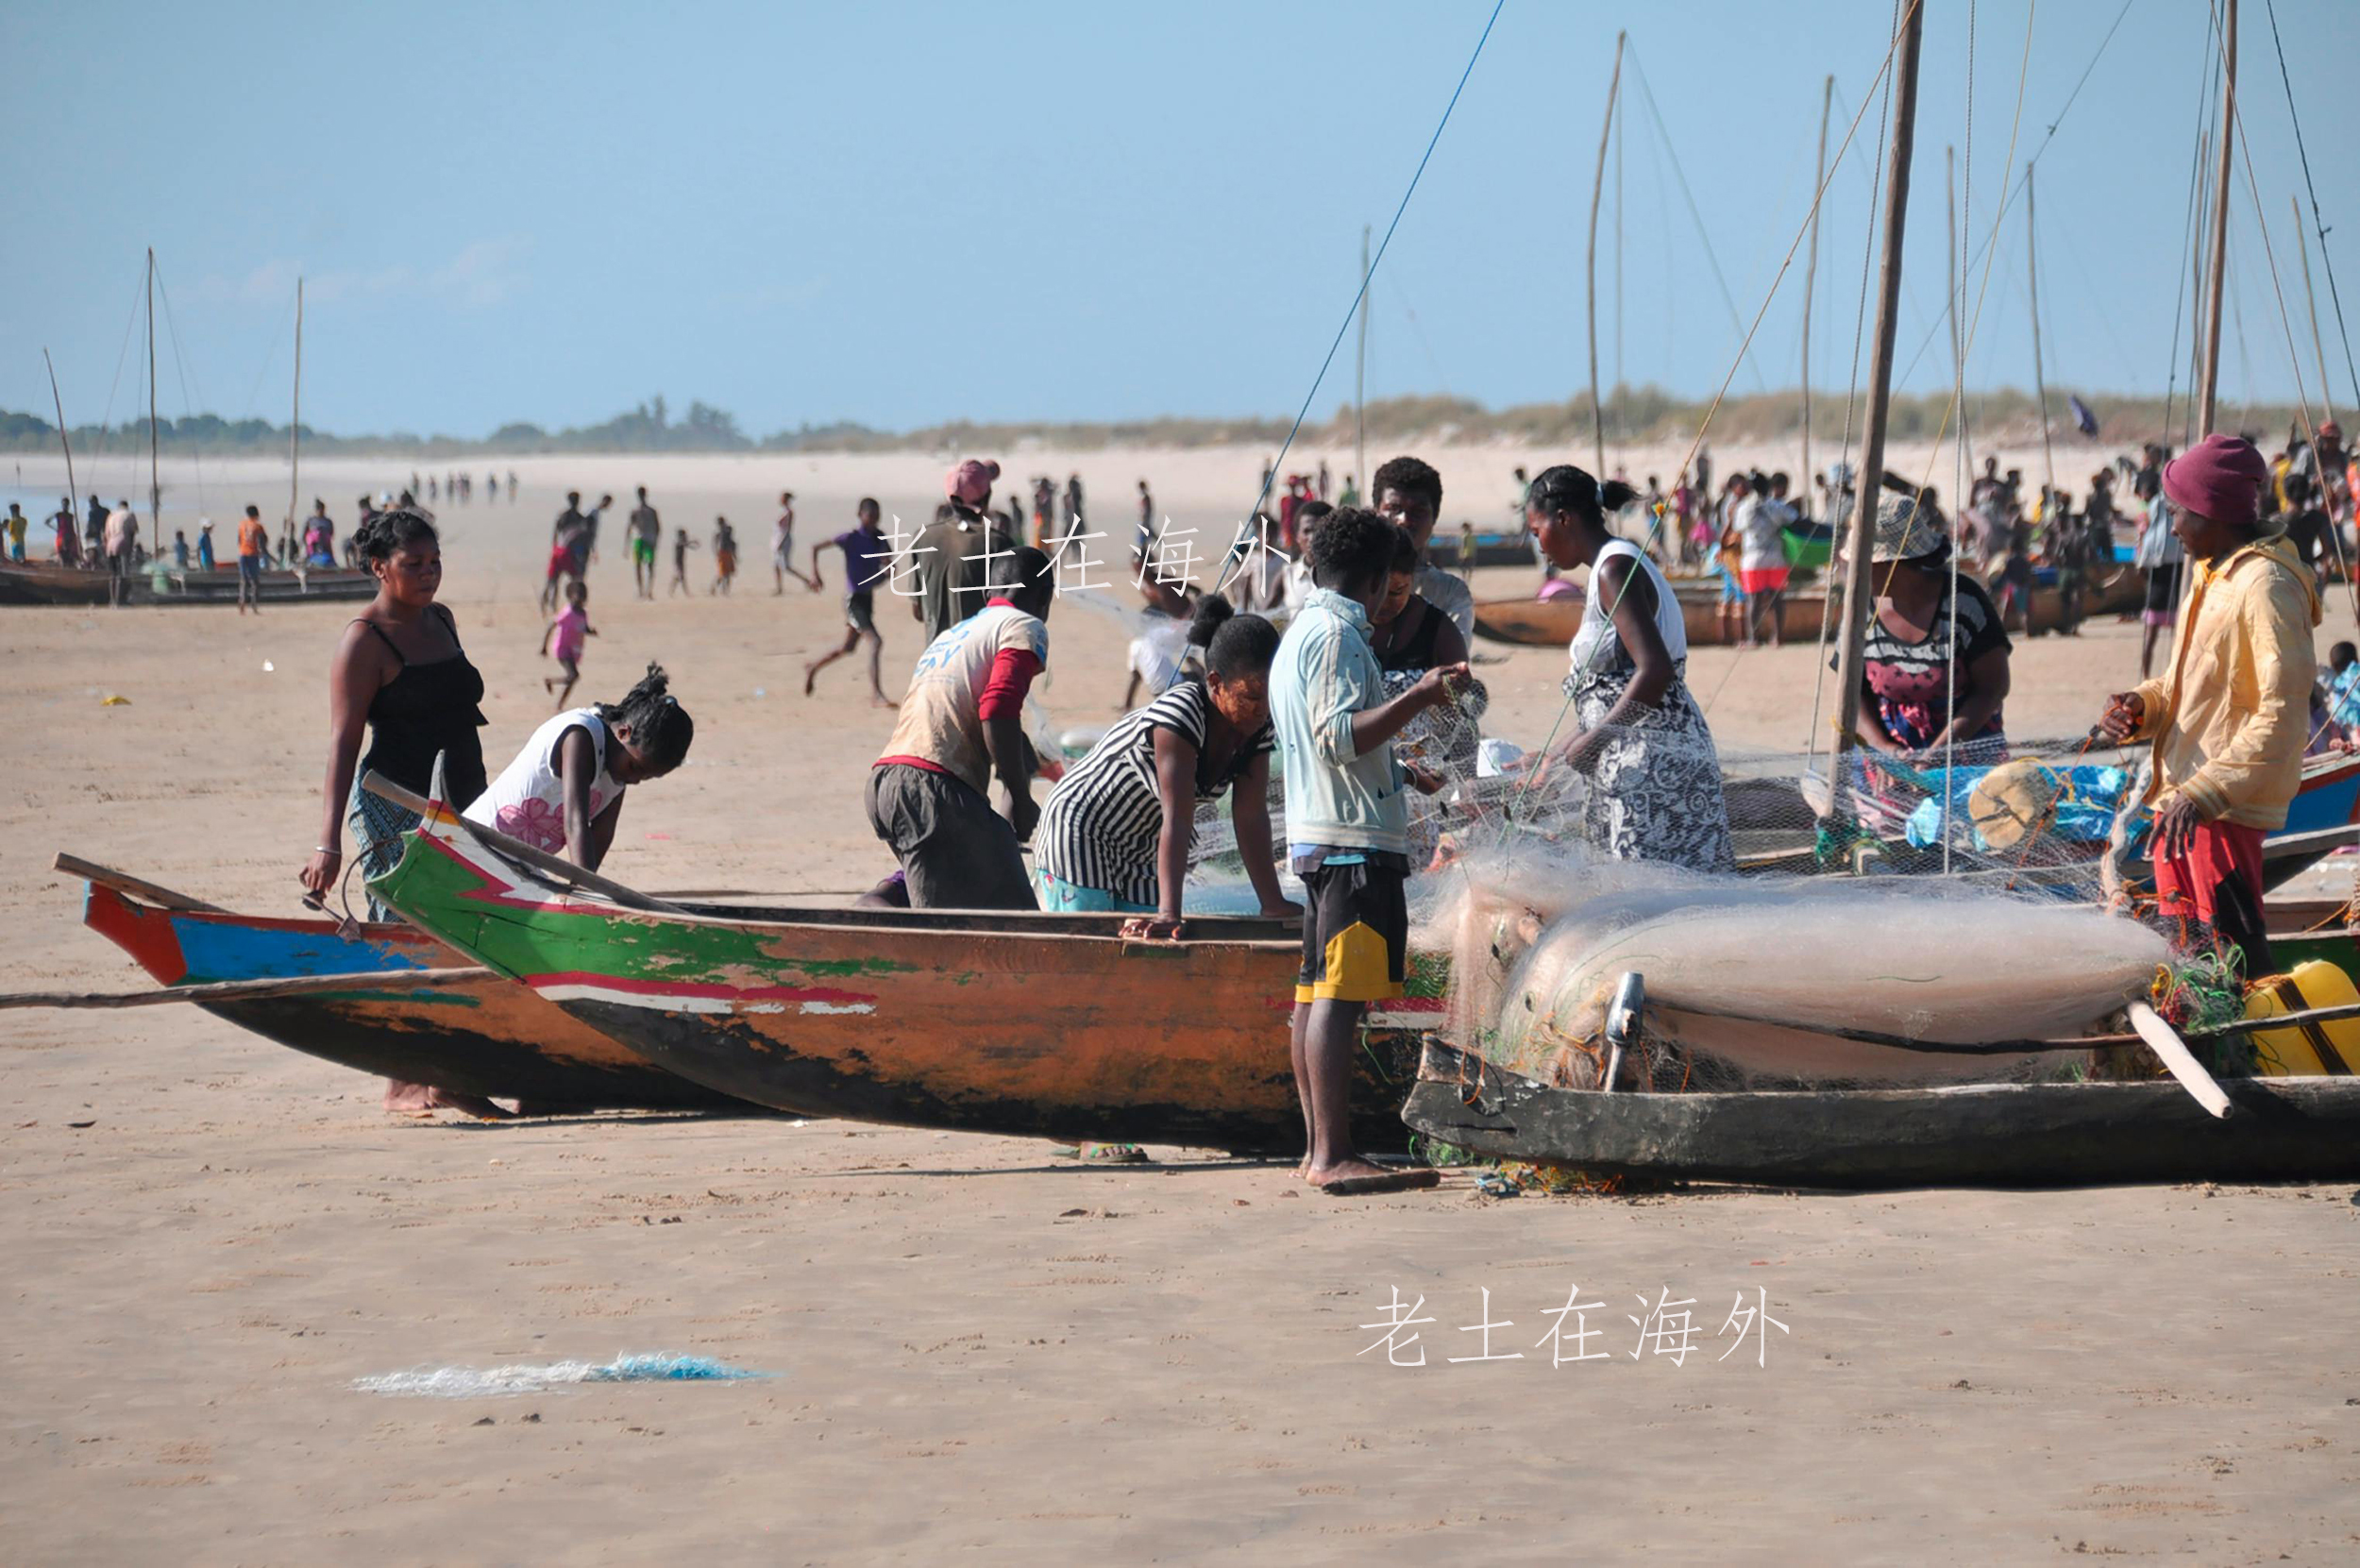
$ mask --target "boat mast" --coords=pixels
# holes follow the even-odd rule
[[[2231,200],[2232,143],[2234,133],[2238,0],[2225,0],[2222,39],[2224,60],[2221,124],[2217,139],[2217,170],[2207,284],[2208,307],[2205,317],[2205,345],[2200,392],[2199,439],[2215,432],[2228,220]]]
[[[1807,515],[1815,482],[1811,455],[1812,417],[1812,392],[1810,363],[1812,322],[1819,233],[1820,195],[1826,183],[1826,147],[1834,76],[1830,74],[1825,79],[1813,202],[1811,216],[1805,290],[1803,297],[1801,364],[1801,495]]]
[[[1954,371],[1954,398],[1957,404],[1959,461],[1962,472],[1971,475],[1973,460],[1968,441],[1966,411],[1964,396],[1963,344],[1959,332],[1958,305],[1959,289],[1958,273],[1957,199],[1955,186],[1955,146],[1946,146],[1946,215],[1948,237],[1947,312]]]
[[[154,255],[152,246],[147,249],[147,341],[149,378],[149,413],[151,457],[151,554],[160,555],[160,486],[158,449],[159,439],[156,402],[156,366],[154,323]]]
[[[68,474],[70,508],[76,515],[77,528],[80,509],[78,488],[75,482],[70,443],[54,372],[54,364],[45,346],[43,353],[53,395],[53,405],[58,414],[58,427]]]
[[[2045,471],[2048,494],[2054,495],[2055,476],[2050,421],[2046,397],[2036,274],[2036,231],[2032,164],[2028,162],[2025,179],[2027,241],[2028,246],[2028,295],[2030,298],[2036,390],[2044,451]]]
[[[1849,519],[1845,549],[1844,622],[1836,665],[1839,694],[1830,777],[1840,784],[1833,799],[1839,801],[1844,756],[1855,745],[1863,686],[1863,659],[1867,617],[1873,612],[1871,546],[1874,519],[1882,486],[1913,134],[1925,0],[1910,0],[1896,48],[1894,131],[1886,184],[1884,228],[1874,344],[1858,496]]]
[[[1607,470],[1603,428],[1603,412],[1599,390],[1596,313],[1596,269],[1597,229],[1607,157],[1613,126],[1619,90],[1619,76],[1627,34],[1619,31],[1596,162],[1593,200],[1590,211],[1587,269],[1588,275],[1588,330],[1589,366],[1596,466],[1594,471],[1602,483]]]
[[[299,477],[300,371],[303,314],[303,282],[299,276],[297,284],[294,360],[294,385],[290,432],[291,497],[289,516],[291,523],[300,523]]]
[[[2335,415],[2315,297],[2307,255],[2307,238],[2304,234],[2299,201],[2290,194],[2290,207],[2294,213],[2307,305],[2321,384],[2323,422],[2334,421]]]
[[[1365,455],[1365,362],[1368,330],[1368,295],[1373,282],[1370,273],[1370,227],[1364,225],[1360,260],[1361,288],[1358,313],[1355,406],[1356,444],[1355,485],[1362,497],[1362,504],[1374,506],[1374,497],[1370,492]]]

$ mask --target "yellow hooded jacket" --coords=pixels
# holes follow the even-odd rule
[[[2136,738],[2151,738],[2154,767],[2149,800],[2178,793],[2192,801],[2203,818],[2268,830],[2283,826],[2301,782],[2317,665],[2311,632],[2323,618],[2315,579],[2284,536],[2264,536],[2233,551],[2215,566],[2190,560],[2191,585],[2180,612],[2178,637],[2169,679],[2145,681],[2135,689],[2145,707]]]

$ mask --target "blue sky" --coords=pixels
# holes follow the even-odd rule
[[[1,164],[0,407],[48,412],[40,348],[53,350],[72,421],[128,412],[137,370],[122,352],[146,244],[156,245],[186,360],[187,395],[165,333],[162,406],[284,418],[294,277],[308,277],[305,418],[324,430],[481,434],[509,418],[553,426],[597,420],[653,393],[729,408],[751,433],[842,418],[896,429],[958,417],[1071,419],[1293,412],[1351,298],[1361,225],[1384,228],[1489,12],[1489,1],[1155,6],[126,5],[14,0],[0,13],[0,52],[15,74]],[[1807,212],[1822,76],[1836,75],[1837,142],[1887,49],[1887,3],[1508,4],[1374,287],[1370,395],[1448,392],[1494,404],[1561,398],[1585,383],[1582,238],[1615,25],[1624,23],[1739,312],[1749,320]],[[2207,30],[2197,0],[2136,0],[2038,165],[2045,344],[2052,381],[2160,394],[2185,280],[2185,202]],[[1644,95],[1628,93],[1622,142],[1622,374],[1694,396],[1718,386],[1738,339]],[[1971,228],[1977,241],[2116,20],[2117,0],[2039,3],[2015,154],[2003,171],[2028,8],[1990,0],[1976,38]],[[2353,326],[2360,329],[2360,121],[2348,76],[2360,52],[2360,8],[2344,0],[2276,0],[2298,101]],[[1913,358],[1944,293],[1943,146],[1966,142],[1967,6],[1930,0],[1901,359],[1916,390],[1947,383],[1944,341]],[[2287,200],[2301,185],[2265,5],[2248,0],[2243,35],[2246,129],[2312,396],[2318,396]],[[2235,309],[2225,333],[2223,399],[2292,396],[2295,383],[2240,158],[2232,242]],[[1868,226],[1873,106],[1823,212],[1813,382],[1842,386]],[[2021,219],[2008,217],[1969,363],[1970,383],[2031,385]],[[1735,390],[1796,381],[1802,267],[1799,255]],[[1616,363],[1611,163],[1600,275],[1603,373]],[[1314,409],[1350,396],[1349,344]],[[2330,367],[2347,409],[2352,395],[2328,319]]]

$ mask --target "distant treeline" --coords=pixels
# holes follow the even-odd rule
[[[804,426],[756,439],[743,432],[733,414],[696,400],[677,421],[659,396],[600,424],[551,431],[529,423],[506,424],[481,440],[406,432],[342,437],[303,427],[302,449],[312,455],[396,455],[420,459],[612,452],[1014,451],[1027,445],[1083,450],[1113,447],[1186,447],[1243,444],[1275,447],[1287,434],[1286,419],[1172,417],[1104,423],[952,423],[897,433],[848,423]],[[1392,397],[1366,405],[1366,432],[1381,442],[1483,442],[1578,451],[1592,441],[1593,405],[1586,393],[1567,401],[1490,409],[1471,399],[1443,396]],[[228,420],[204,413],[159,422],[158,440],[163,448],[211,455],[275,455],[288,449],[289,429],[261,419]],[[1703,420],[1707,404],[1674,397],[1653,387],[1625,388],[1609,396],[1604,412],[1609,439],[1633,443],[1686,436]],[[2187,400],[2082,394],[2110,447],[2177,434],[2190,421]],[[1803,395],[1792,390],[1730,398],[1713,415],[1712,435],[1723,440],[1776,440],[1800,431]],[[1976,440],[2022,439],[2038,429],[2037,407],[2030,393],[2004,388],[1967,396],[1968,423]],[[1947,393],[1895,397],[1889,433],[1896,440],[1931,439],[1954,420]],[[2267,450],[2283,442],[2297,412],[2284,405],[2223,405],[2219,424],[2253,435]],[[144,419],[111,427],[81,426],[69,431],[76,453],[118,454],[145,450],[150,434]],[[0,450],[23,453],[57,450],[57,428],[33,414],[0,411]],[[1847,412],[1841,391],[1813,393],[1813,435],[1831,442],[1841,437]],[[1354,411],[1345,404],[1327,422],[1306,425],[1298,443],[1332,447],[1354,437]],[[2077,437],[2066,389],[2054,389],[2048,396],[2051,430],[2067,441]],[[1849,411],[1856,440],[1862,410]]]

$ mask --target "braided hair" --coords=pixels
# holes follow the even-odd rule
[[[693,739],[694,726],[690,716],[668,692],[668,676],[660,665],[651,661],[643,679],[616,704],[597,704],[597,714],[610,729],[628,728],[632,749],[643,755],[657,773],[669,772],[683,762]]]
[[[354,548],[364,563],[381,563],[403,548],[421,542],[438,543],[440,537],[432,521],[415,508],[399,506],[365,516],[353,536]]]
[[[1266,674],[1274,656],[1280,635],[1268,620],[1257,615],[1237,613],[1225,596],[1215,592],[1200,599],[1193,615],[1189,635],[1189,646],[1205,649],[1204,661],[1206,670],[1227,681]]]
[[[1542,471],[1532,482],[1527,495],[1527,508],[1537,509],[1545,516],[1570,514],[1599,532],[1607,531],[1606,516],[1623,510],[1637,498],[1637,493],[1627,484],[1617,480],[1602,483],[1586,471],[1571,464],[1556,464]]]

